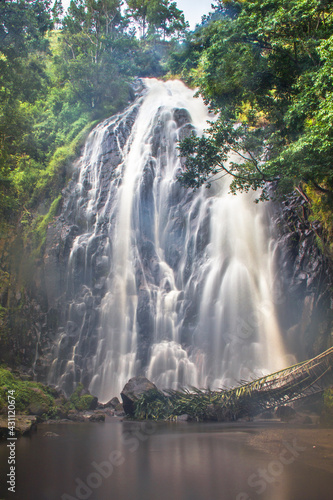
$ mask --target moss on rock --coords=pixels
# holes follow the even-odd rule
[[[8,391],[15,391],[11,393],[15,399],[15,410],[20,413],[25,414],[31,414],[40,416],[47,415],[54,407],[54,398],[48,388],[40,383],[22,380],[15,376],[8,370],[2,367],[0,369],[0,413],[7,413],[8,397]]]
[[[94,410],[95,410],[98,404],[98,399],[90,394],[84,388],[82,384],[79,384],[74,392],[68,400],[55,389],[39,383],[20,379],[19,377],[14,376],[12,372],[4,367],[0,367],[0,414],[6,415],[8,407],[8,391],[14,391],[13,396],[15,399],[15,409],[17,413],[28,415],[35,415],[45,420],[52,418],[56,419],[67,418],[71,411],[73,413]]]
[[[97,407],[98,402],[97,398],[89,394],[84,388],[82,384],[78,384],[77,388],[71,396],[70,401],[76,410],[80,411],[93,410]]]

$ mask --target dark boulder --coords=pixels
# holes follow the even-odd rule
[[[85,422],[85,419],[82,413],[83,412],[79,412],[76,410],[70,410],[68,413],[68,420],[69,420],[73,422]]]
[[[126,413],[124,411],[123,404],[119,403],[116,407],[114,411],[114,416],[118,417],[122,417],[126,415]]]
[[[119,397],[113,397],[107,404],[113,407],[113,408],[117,408],[118,405],[121,404],[118,398]]]
[[[16,415],[15,422],[15,436],[17,437],[22,435],[26,436],[37,430],[37,417],[34,415]],[[5,439],[9,436],[8,431],[8,419],[3,416],[0,416],[0,439]]]
[[[118,398],[119,397],[113,397],[111,400],[106,403],[103,404],[101,403],[98,404],[98,408],[103,409],[111,408],[116,409],[120,402]]]
[[[191,122],[191,117],[187,109],[183,108],[176,108],[173,113],[173,117],[178,127],[184,126],[183,125]]]
[[[127,415],[134,416],[134,409],[135,411],[134,403],[137,398],[142,394],[148,391],[153,389],[158,390],[156,386],[145,377],[143,376],[138,376],[129,380],[122,390],[121,395],[123,401],[123,405],[124,411]]]

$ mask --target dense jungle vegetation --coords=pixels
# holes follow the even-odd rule
[[[311,218],[321,223],[326,250],[332,251],[333,127],[333,6],[330,0],[235,0],[215,1],[212,12],[203,17],[201,25],[191,32],[181,10],[170,0],[72,0],[65,14],[60,0],[0,0],[0,185],[0,325],[2,337],[15,330],[21,311],[12,307],[11,296],[21,294],[25,279],[18,279],[9,263],[14,256],[20,262],[24,248],[33,261],[41,256],[47,227],[61,204],[61,191],[71,176],[71,163],[78,154],[86,135],[95,123],[124,108],[132,97],[131,84],[136,77],[180,78],[199,92],[218,117],[202,138],[192,137],[181,143],[180,152],[186,158],[187,168],[181,177],[182,181],[195,188],[203,184],[209,184],[216,175],[232,174],[231,191],[257,189],[259,199],[267,199],[270,180],[282,194],[297,190],[307,202]],[[229,153],[235,153],[238,162],[226,163]]]

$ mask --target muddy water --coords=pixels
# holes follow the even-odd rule
[[[39,500],[248,500],[328,500],[332,498],[333,476],[329,468],[323,468],[317,463],[310,464],[304,459],[310,456],[312,447],[299,439],[296,432],[289,431],[287,439],[278,439],[269,453],[252,445],[263,431],[281,429],[281,424],[271,424],[265,427],[254,424],[170,424],[157,424],[112,421],[102,424],[74,424],[40,425],[36,434],[29,438],[21,438],[16,442],[15,493],[7,492],[6,475],[9,471],[7,442],[0,443],[0,499]]]

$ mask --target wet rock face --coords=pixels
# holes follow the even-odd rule
[[[113,254],[116,235],[117,196],[122,184],[124,151],[140,108],[140,98],[123,113],[106,121],[96,128],[86,145],[82,156],[75,165],[73,177],[63,193],[63,204],[61,214],[48,229],[44,259],[44,283],[47,302],[46,327],[43,332],[43,338],[48,340],[39,354],[38,365],[39,378],[45,381],[46,373],[53,383],[59,382],[65,392],[70,395],[76,383],[81,382],[88,386],[92,377],[92,361],[98,349],[99,328],[106,326],[109,320],[102,320],[102,307],[113,279],[112,265],[114,258]],[[137,255],[134,269],[137,300],[136,318],[138,342],[137,358],[143,368],[147,363],[154,332],[155,296],[154,289],[160,286],[161,274],[159,258],[155,247],[154,220],[156,210],[153,192],[157,179],[157,168],[163,170],[168,167],[168,159],[170,144],[168,123],[172,123],[181,140],[194,131],[189,113],[186,109],[166,110],[162,109],[153,127],[151,142],[151,154],[147,159],[139,183],[137,206]],[[172,243],[168,244],[165,258],[170,268],[177,272],[183,249],[184,229],[184,218],[191,198],[184,199],[181,187],[177,183],[165,202],[170,206],[170,216],[166,222]],[[199,230],[198,242],[202,233],[202,249],[207,243],[207,225]],[[142,85],[137,82],[135,96],[145,92]],[[170,291],[170,282],[162,284],[166,291]],[[56,359],[50,371],[49,365]],[[52,321],[57,316],[57,322]]]
[[[333,278],[332,263],[322,254],[317,242],[317,237],[321,232],[320,224],[314,222],[310,223],[308,219],[307,204],[300,196],[292,195],[280,205],[276,205],[273,217],[273,223],[278,236],[277,261],[277,268],[279,275],[276,299],[287,345],[290,351],[296,354],[299,360],[310,358],[327,349],[330,345],[333,328],[332,292]]]
[[[154,313],[150,299],[150,295],[148,290],[139,290],[138,299],[137,315],[138,333],[138,354],[139,358],[142,362],[143,366],[145,366],[147,362],[148,356],[148,351],[151,344],[153,328],[154,317]]]
[[[122,160],[121,146],[125,144],[129,136],[138,111],[138,106],[133,106],[123,119],[119,118],[116,124],[111,119],[106,122],[107,132],[100,143],[99,157],[100,181],[98,186],[93,185],[91,172],[84,175],[78,173],[88,166],[82,164],[82,159],[77,162],[73,177],[63,193],[63,207],[60,215],[52,225],[48,228],[44,258],[44,287],[48,310],[42,334],[44,345],[40,352],[36,370],[41,380],[45,380],[50,368],[50,363],[55,356],[59,359],[53,376],[59,379],[67,368],[73,348],[79,342],[73,368],[65,374],[61,385],[69,395],[72,391],[75,383],[84,379],[88,384],[90,370],[89,361],[96,351],[100,304],[106,292],[106,285],[112,254],[106,221],[112,208],[112,194],[109,187]],[[98,210],[105,211],[94,231],[88,229],[93,227]],[[98,194],[95,208],[89,212],[89,204],[97,188]],[[89,154],[92,158],[95,153],[92,149]],[[115,191],[117,187],[113,184],[111,188]],[[90,147],[88,142],[86,149]]]
[[[176,123],[178,128],[179,128],[186,124],[190,124],[191,122],[191,118],[189,113],[188,110],[187,110],[183,108],[176,108],[173,113],[173,117]]]

